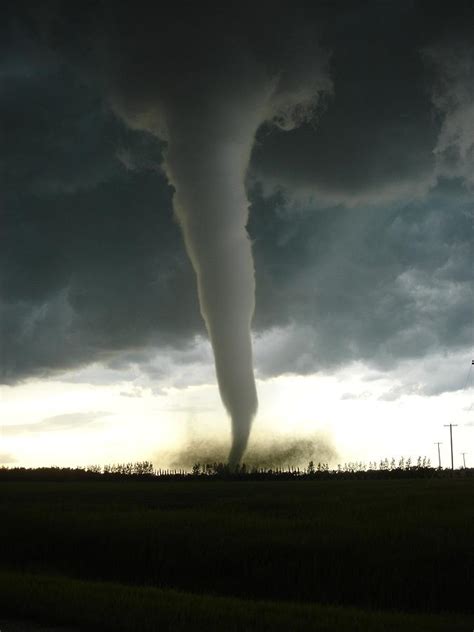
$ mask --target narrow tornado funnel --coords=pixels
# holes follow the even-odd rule
[[[245,174],[258,121],[258,103],[249,108],[245,103],[234,114],[215,110],[209,115],[209,107],[190,121],[188,117],[168,120],[169,143],[164,166],[169,179],[175,188],[174,209],[182,228],[186,247],[196,274],[201,313],[205,321],[214,353],[216,372],[221,397],[232,423],[232,443],[228,463],[234,467],[241,459],[246,448],[253,418],[257,410],[257,395],[254,376],[250,328],[255,306],[255,285],[253,261],[250,242],[246,229],[249,205],[244,184]]]

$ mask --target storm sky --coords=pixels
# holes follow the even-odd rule
[[[401,425],[408,447],[409,423],[421,423],[428,456],[433,442],[444,438],[442,424],[458,419],[468,433],[472,418],[469,370],[473,343],[472,224],[474,177],[474,13],[470,3],[380,2],[319,2],[310,10],[292,3],[245,4],[234,10],[144,8],[146,3],[8,3],[0,29],[0,372],[4,462],[51,462],[62,444],[70,446],[69,432],[103,430],[123,403],[138,435],[146,434],[159,410],[172,410],[179,421],[166,420],[169,438],[176,424],[192,425],[192,436],[205,432],[207,419],[219,418],[223,436],[230,430],[217,397],[212,357],[199,307],[194,275],[173,210],[173,190],[165,171],[167,138],[149,118],[150,102],[170,93],[185,119],[201,115],[209,94],[225,95],[226,107],[240,107],[236,94],[252,90],[262,73],[282,79],[281,93],[293,91],[302,67],[308,82],[318,77],[318,99],[294,129],[285,129],[285,121],[268,120],[258,127],[245,180],[250,207],[248,227],[255,262],[256,304],[253,326],[255,367],[267,427],[278,414],[271,403],[288,393],[286,415],[300,419],[294,426],[280,419],[286,433],[332,431],[340,419],[345,424],[362,401],[372,406],[367,436],[382,434],[383,415],[393,436]],[[198,170],[205,159],[195,138],[191,157]],[[44,438],[23,454],[21,441],[34,435]],[[106,401],[87,402],[87,394],[102,390]],[[342,457],[356,459],[359,455],[345,444]],[[429,429],[427,417],[436,409],[442,412]],[[64,401],[61,394],[80,388],[80,394]],[[89,457],[78,450],[73,458],[84,463]],[[97,459],[114,458],[97,448]],[[386,447],[371,446],[375,458]],[[227,89],[235,77],[239,90]],[[42,409],[45,392],[53,393]]]

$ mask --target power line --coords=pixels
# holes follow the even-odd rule
[[[449,427],[450,429],[450,437],[451,457],[451,466],[452,470],[454,470],[454,466],[453,449],[452,429],[453,427],[457,427],[457,424],[445,424],[444,427]]]

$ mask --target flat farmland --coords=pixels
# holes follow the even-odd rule
[[[188,481],[10,482],[0,483],[0,613],[6,618],[25,617],[47,624],[75,625],[79,629],[132,629],[327,630],[470,630],[474,624],[473,579],[474,557],[474,479],[432,479],[394,480]]]

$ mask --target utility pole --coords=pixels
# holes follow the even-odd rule
[[[452,470],[454,470],[453,448],[452,432],[452,428],[455,427],[457,427],[457,424],[445,424],[444,427],[449,427],[450,429],[450,438],[451,456],[451,460]]]
[[[438,447],[438,454],[439,468],[441,471],[441,458],[440,449],[440,445],[442,445],[442,442],[435,442],[435,443]]]
[[[461,453],[463,457],[463,465],[464,469],[466,469],[466,465],[465,458],[466,452],[463,452]]]

